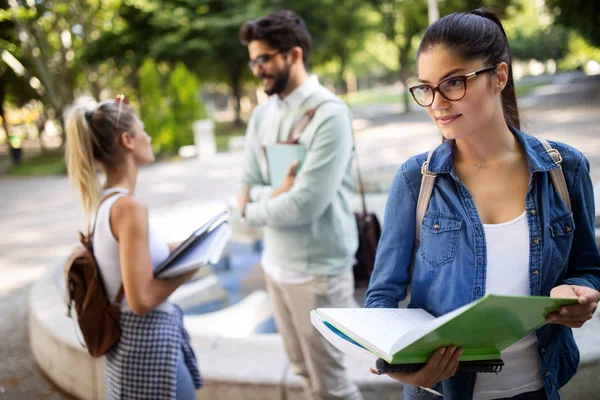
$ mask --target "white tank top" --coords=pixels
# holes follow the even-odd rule
[[[487,254],[486,293],[530,296],[529,265],[529,229],[525,212],[514,220],[499,224],[484,224]],[[484,400],[513,397],[519,394],[537,390],[543,387],[543,382],[540,375],[540,362],[537,350],[537,336],[532,333],[506,349],[500,355],[505,364],[502,370],[498,375],[490,373],[481,373],[477,375],[473,400]]]
[[[120,261],[120,247],[112,232],[110,222],[110,211],[114,203],[120,198],[128,194],[127,190],[120,188],[113,188],[105,190],[103,197],[114,192],[119,193],[109,198],[103,202],[98,210],[96,226],[93,238],[93,242],[94,254],[96,258],[109,299],[114,302],[122,285],[122,279]],[[149,246],[152,264],[152,268],[154,269],[169,256],[170,252],[168,245],[149,224]],[[174,310],[173,305],[167,302],[164,302],[154,309],[171,313]],[[120,308],[122,312],[132,312],[125,295],[122,302]]]

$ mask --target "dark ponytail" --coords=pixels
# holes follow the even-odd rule
[[[506,61],[508,67],[508,78],[507,83],[501,94],[504,118],[508,126],[513,126],[520,130],[520,122],[513,76],[511,55],[507,37],[500,20],[495,13],[484,8],[480,8],[467,13],[454,13],[444,17],[435,22],[426,30],[418,51],[417,56],[436,45],[442,44],[450,49],[460,57],[466,60],[483,59],[486,66],[492,66]]]

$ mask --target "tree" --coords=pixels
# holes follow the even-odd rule
[[[506,29],[510,41],[511,51],[513,56],[518,59],[524,60],[535,59],[540,61],[555,60],[563,59],[568,52],[570,32],[562,26],[551,24],[543,6],[540,6],[532,2],[520,0],[520,12],[512,18]]]
[[[568,51],[570,34],[566,29],[557,25],[552,25],[544,27],[538,26],[533,32],[528,33],[521,29],[517,29],[514,36],[510,39],[511,52],[514,57],[522,60],[535,59],[540,61],[555,60],[561,59],[567,55]]]
[[[46,107],[50,107],[63,127],[62,134],[64,143],[64,130],[63,111],[74,101],[76,80],[83,74],[87,77],[86,82],[99,75],[90,70],[82,68],[77,55],[86,44],[88,40],[114,9],[109,7],[100,0],[75,0],[67,2],[59,2],[47,0],[26,1],[4,0],[8,7],[0,16],[1,21],[10,20],[14,25],[16,35],[9,44],[17,47],[19,51],[12,55],[25,67],[24,76],[38,91],[40,98]]]
[[[423,0],[369,0],[382,17],[382,30],[386,37],[397,46],[399,53],[399,77],[405,88],[404,105],[407,112],[410,108],[410,99],[407,82],[409,78],[413,73],[414,59],[414,51],[417,44],[415,39],[428,27],[428,17],[427,2]],[[510,0],[458,0],[440,1],[439,7],[442,15],[446,15],[454,12],[471,10],[483,5],[503,12],[512,1]]]
[[[13,153],[12,144],[10,139],[11,131],[6,118],[5,105],[8,101],[18,106],[22,106],[29,101],[38,97],[37,94],[29,84],[27,78],[29,77],[25,68],[17,59],[21,53],[19,48],[16,44],[18,41],[14,24],[10,17],[9,5],[7,0],[0,0],[0,56],[2,60],[0,63],[0,117],[7,138],[6,143],[12,155]],[[14,158],[12,162],[17,162]]]
[[[243,23],[282,8],[292,9],[304,18],[312,34],[314,43],[313,60],[319,64],[336,58],[340,62],[339,77],[343,76],[348,57],[363,43],[365,24],[361,15],[365,7],[360,0],[294,0],[284,2],[280,0],[179,0],[168,2],[157,0],[124,0],[118,16],[86,51],[85,58],[93,63],[112,58],[118,66],[130,65],[137,70],[146,57],[170,63],[182,62],[202,81],[210,80],[228,83],[235,98],[236,120],[240,124],[240,103],[243,83],[253,78],[247,66],[248,57],[247,50],[239,43],[239,30]]]
[[[199,88],[197,79],[186,68],[182,63],[178,63],[170,74],[168,79],[167,88],[168,99],[172,117],[169,125],[171,128],[171,139],[169,150],[174,151],[180,147],[187,145],[193,144],[194,140],[193,135],[192,126],[195,121],[206,117],[206,111],[203,104],[199,99]]]
[[[560,24],[577,31],[594,46],[600,47],[600,2],[595,0],[545,0],[546,7],[553,16],[555,23]]]
[[[178,63],[168,75],[161,75],[154,60],[148,59],[143,64],[140,70],[140,115],[145,124],[146,130],[153,139],[153,148],[159,153],[174,153],[181,147],[193,143],[192,123],[199,119],[206,118],[206,112],[203,104],[198,97],[198,82],[194,75],[190,73],[182,63]]]
[[[129,65],[136,70],[140,67],[144,59],[149,58],[174,64],[181,61],[202,80],[226,81],[229,85],[236,99],[236,114],[240,123],[240,100],[242,93],[242,81],[251,75],[246,65],[248,52],[239,44],[239,28],[247,20],[260,15],[261,3],[257,1],[249,2],[241,0],[178,0],[170,2],[159,0],[147,0],[143,1],[125,0],[120,10],[118,17],[86,51],[85,58],[94,64],[111,58],[119,66]]]
[[[153,146],[156,151],[160,151],[160,146],[158,138],[160,137],[162,125],[165,120],[170,118],[170,108],[167,107],[166,99],[162,90],[164,77],[158,72],[156,64],[153,59],[148,59],[142,65],[139,71],[139,83],[140,116],[144,123],[147,132],[153,139]]]

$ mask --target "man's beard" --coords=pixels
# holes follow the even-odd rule
[[[266,78],[264,77],[273,79],[273,86],[269,89],[265,89],[265,93],[270,96],[274,94],[278,94],[285,90],[289,80],[290,74],[290,66],[288,66],[283,70],[275,75],[264,75],[259,78]]]

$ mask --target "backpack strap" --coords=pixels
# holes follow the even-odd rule
[[[552,148],[548,141],[544,139],[539,139],[542,144],[553,160],[557,163],[558,167],[549,171],[550,176],[553,184],[555,188],[558,192],[560,196],[565,203],[569,211],[572,213],[572,208],[569,194],[568,189],[564,175],[561,165],[563,160],[558,150]]]
[[[426,160],[423,164],[421,169],[422,177],[418,200],[417,199],[416,218],[416,230],[415,241],[418,247],[420,243],[420,238],[423,218],[427,210],[434,186],[436,177],[436,174],[430,173],[428,169],[428,166],[434,150],[430,150]]]
[[[115,191],[108,194],[101,199],[96,208],[96,211],[93,224],[91,227],[88,224],[88,237],[91,243],[91,241],[92,237],[95,231],[96,223],[97,225],[98,214],[100,207],[105,201],[114,196],[118,194],[122,194],[124,192],[119,191]]]
[[[328,102],[339,103],[339,101],[334,99],[327,99],[318,104],[314,107],[306,111],[299,121],[294,127],[288,138],[288,143],[297,143],[303,131],[313,118],[318,108]],[[352,132],[353,150],[356,167],[356,173],[361,201],[363,215],[367,216],[366,198],[364,184],[362,176],[354,139],[354,132]]]
[[[115,300],[116,305],[121,303],[123,299],[125,294],[124,291],[124,285],[122,284]]]
[[[422,177],[419,194],[417,202],[416,215],[416,224],[415,243],[411,262],[410,273],[410,281],[407,291],[409,294],[412,287],[412,280],[416,255],[420,244],[420,238],[423,218],[428,208],[435,182],[436,177],[437,175],[430,172],[429,173],[428,166],[434,150],[429,150],[426,161],[423,164],[421,169]]]
[[[287,143],[293,143],[297,144],[302,133],[308,124],[310,123],[319,107],[327,103],[332,102],[338,103],[338,101],[334,99],[328,99],[319,103],[315,106],[309,109],[305,112],[289,134]]]
[[[99,203],[96,210],[96,216],[95,214],[94,222],[90,231],[88,226],[88,242],[91,246],[93,234],[94,234],[100,208],[101,205],[108,199],[118,194],[122,194],[125,192],[119,191],[114,191],[105,196]],[[115,299],[115,304],[120,304],[124,297],[124,288],[123,284],[122,284],[117,295]]]
[[[415,248],[411,265],[410,277],[412,281],[416,252],[420,244],[420,236],[423,219],[428,207],[435,181],[436,175],[429,172],[428,167],[433,151],[431,149],[428,154],[427,159],[423,164],[421,170],[423,176],[417,203],[416,216],[416,227]],[[572,208],[567,185],[561,165],[562,159],[560,152],[552,147],[546,139],[539,139],[546,150],[551,156],[554,161],[558,164],[558,167],[549,171],[553,184],[569,210],[572,214]]]

